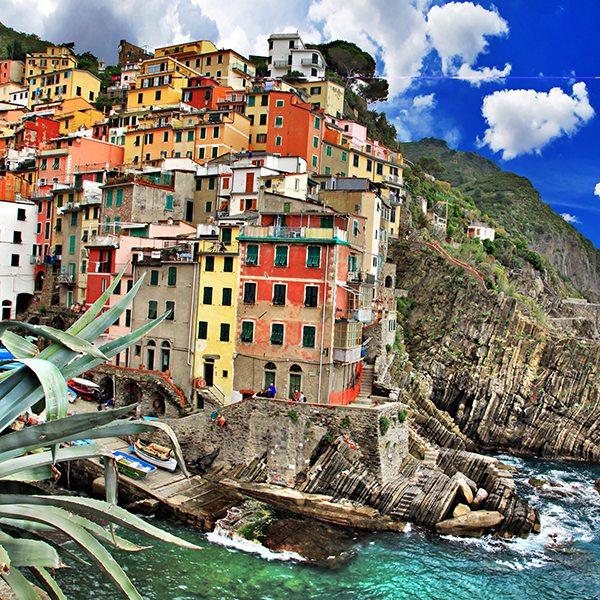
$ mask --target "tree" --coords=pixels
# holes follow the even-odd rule
[[[78,447],[67,445],[73,439],[97,439],[138,434],[152,430],[152,422],[116,420],[132,410],[133,406],[104,411],[67,416],[67,386],[65,381],[98,365],[134,343],[169,315],[164,314],[130,334],[97,347],[92,344],[122,314],[137,292],[143,280],[138,281],[122,300],[103,313],[106,303],[121,278],[121,274],[83,316],[66,331],[14,321],[0,322],[1,341],[15,357],[13,369],[0,374],[0,431],[4,431],[21,414],[40,402],[45,405],[47,422],[0,436],[0,484],[51,479],[57,464],[92,457],[103,457],[107,501],[73,496],[50,496],[0,491],[0,575],[19,598],[38,598],[32,580],[53,598],[65,598],[49,570],[65,566],[61,557],[68,551],[56,542],[57,532],[77,545],[98,568],[105,573],[128,599],[142,599],[119,564],[105,548],[105,544],[127,551],[138,551],[142,548],[115,534],[114,524],[190,549],[196,546],[165,532],[115,505],[117,479],[114,456],[95,444]],[[42,351],[26,339],[12,332],[11,328],[23,329],[54,342]],[[171,429],[164,424],[153,423],[169,436],[182,471],[187,474],[180,447]],[[110,524],[109,530],[98,524],[98,520]]]
[[[305,75],[301,72],[293,70],[289,72],[282,77],[282,80],[288,82],[288,83],[299,82],[305,81],[306,79]]]
[[[387,80],[383,78],[372,78],[370,79],[363,80],[364,85],[360,89],[359,94],[368,102],[384,101],[388,99],[389,89],[389,85]]]
[[[7,52],[7,58],[14,60],[25,60],[26,57],[26,53],[22,46],[21,42],[17,39],[13,39],[8,43],[6,48]]]
[[[320,50],[323,55],[328,66],[345,78],[369,78],[373,77],[376,67],[375,61],[371,55],[359,48],[356,44],[342,40],[336,40],[323,44],[309,46]]]

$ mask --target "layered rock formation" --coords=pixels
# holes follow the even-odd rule
[[[594,461],[600,460],[600,342],[580,336],[582,327],[568,334],[523,301],[489,290],[427,248],[397,244],[392,249],[392,259],[397,265],[397,281],[408,293],[409,305],[403,325],[404,343],[408,358],[390,371],[390,385],[401,387],[401,398],[415,408],[415,426],[427,438],[443,447],[466,449],[505,450],[523,454]]]

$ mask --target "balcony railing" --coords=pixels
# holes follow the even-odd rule
[[[315,61],[312,59],[301,59],[301,65],[309,66],[320,67],[324,66],[323,61],[319,59]]]
[[[296,227],[274,226],[247,226],[240,239],[249,238],[269,238],[290,240],[299,239],[318,240],[347,241],[347,232],[337,228]]]
[[[118,247],[118,236],[109,234],[104,236],[100,235],[91,236],[91,237],[87,243],[87,245],[96,247],[103,246]]]
[[[61,272],[57,276],[57,280],[59,283],[72,284],[74,281],[74,276],[70,274]]]

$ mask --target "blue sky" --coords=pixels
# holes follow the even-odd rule
[[[446,139],[453,148],[474,150],[498,162],[502,168],[530,177],[543,199],[600,247],[600,96],[600,37],[597,33],[600,20],[600,0],[410,0],[230,0],[225,4],[218,0],[3,0],[0,21],[19,30],[31,32],[56,42],[75,41],[79,51],[89,49],[109,62],[114,62],[119,38],[151,47],[202,37],[244,53],[267,54],[267,37],[271,32],[298,30],[306,41],[316,42],[342,38],[353,42],[375,55],[381,71],[390,81],[392,96],[384,108],[404,141],[432,135]]]

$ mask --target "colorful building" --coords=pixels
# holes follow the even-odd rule
[[[343,117],[344,113],[344,109],[345,89],[343,85],[327,79],[320,80],[294,83],[294,87],[306,94],[307,100],[314,108],[323,110],[325,114],[339,119]]]
[[[319,50],[306,47],[298,32],[292,33],[271,34],[268,40],[269,49],[267,62],[269,76],[280,78],[291,72],[298,72],[310,81],[322,80],[325,75],[326,63],[323,56]]]

